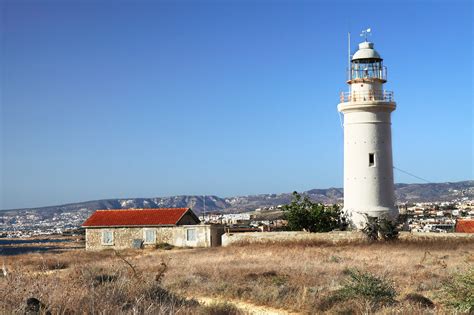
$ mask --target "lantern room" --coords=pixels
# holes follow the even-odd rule
[[[385,66],[383,66],[383,60],[379,54],[374,48],[374,43],[365,41],[359,44],[359,49],[353,56],[351,62],[351,68],[348,72],[348,83],[378,81],[382,83],[385,83],[387,79],[386,78],[387,71]]]

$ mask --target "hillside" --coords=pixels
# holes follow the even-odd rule
[[[202,213],[205,205],[206,212],[241,212],[254,210],[257,208],[274,206],[289,203],[293,195],[289,192],[280,194],[264,194],[223,198],[216,196],[175,196],[167,197],[111,199],[90,201],[54,206],[36,208],[16,209],[4,210],[3,214],[19,214],[27,212],[34,212],[46,219],[51,217],[58,213],[83,210],[90,211],[101,209],[147,208],[176,207],[190,207],[197,213]],[[396,184],[396,190],[397,202],[401,203],[410,202],[447,201],[465,197],[474,199],[474,181],[463,181],[452,183],[408,184]],[[325,203],[343,203],[343,188],[329,188],[327,189],[314,189],[304,192],[314,201]]]

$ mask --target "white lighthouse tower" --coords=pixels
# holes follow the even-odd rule
[[[347,215],[350,222],[357,228],[363,228],[368,217],[383,217],[394,218],[398,213],[395,203],[392,152],[391,129],[391,113],[396,107],[392,92],[383,90],[383,84],[387,82],[387,71],[382,58],[374,48],[374,44],[366,39],[364,42],[360,43],[357,51],[352,57],[348,71],[349,92],[342,92],[338,106],[338,111],[343,113],[344,117],[344,207],[343,212]]]

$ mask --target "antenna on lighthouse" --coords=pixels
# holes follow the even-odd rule
[[[371,28],[367,28],[366,30],[362,30],[361,34],[360,35],[361,37],[365,37],[365,41],[367,42],[368,35],[369,37],[371,34]]]
[[[350,40],[350,36],[351,36],[350,32],[348,32],[348,70],[350,75],[351,67],[351,50],[350,46],[351,46]]]

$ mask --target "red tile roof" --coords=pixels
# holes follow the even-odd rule
[[[459,233],[474,233],[474,220],[464,219],[462,220],[457,220],[455,228],[455,231]]]
[[[81,225],[84,227],[120,226],[143,226],[166,225],[177,225],[179,221],[188,211],[199,221],[193,212],[187,208],[161,208],[157,209],[132,209],[110,210],[97,210]]]

